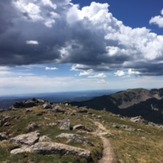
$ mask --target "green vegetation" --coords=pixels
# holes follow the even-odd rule
[[[66,110],[64,113],[60,112],[53,112],[49,109],[44,109],[41,107],[34,107],[31,111],[27,112],[25,109],[21,109],[6,111],[0,113],[0,118],[1,122],[0,133],[4,132],[11,137],[26,133],[28,132],[27,127],[30,123],[35,123],[39,125],[38,131],[39,131],[41,135],[46,135],[50,138],[55,142],[67,144],[73,146],[82,148],[91,151],[92,162],[97,163],[102,155],[102,143],[99,137],[88,132],[80,132],[76,130],[59,130],[58,124],[61,120],[66,119],[70,119],[71,124],[72,128],[74,125],[81,124],[93,131],[95,131],[97,127],[92,121],[98,121],[104,125],[108,129],[109,133],[106,136],[111,142],[116,153],[120,163],[163,163],[163,129],[156,127],[143,124],[139,123],[132,122],[127,118],[122,118],[108,112],[102,111],[98,111],[90,109],[85,112],[79,112],[79,108],[71,106],[66,106],[61,103],[60,107]],[[27,153],[21,154],[11,155],[10,152],[13,149],[17,147],[8,140],[3,140],[5,141],[0,141],[0,162],[9,163],[53,163],[51,162],[60,163],[85,163],[90,162],[83,158],[78,157],[73,155],[64,155],[52,154],[54,155],[28,154]],[[67,142],[67,140],[63,138],[56,138],[57,134],[58,135],[62,133],[72,133],[80,135],[93,144],[84,144],[77,142]],[[2,125],[3,118],[9,116],[9,124],[5,126]]]

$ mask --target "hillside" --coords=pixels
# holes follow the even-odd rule
[[[120,114],[120,115],[132,117],[137,116],[141,116],[146,120],[151,122],[163,124],[163,89],[154,89],[150,90],[144,89],[128,89],[128,90],[115,93],[116,94],[102,96],[94,98],[90,100],[79,102],[74,102],[70,104],[80,106],[85,106],[96,109],[101,110],[106,110],[116,114]]]
[[[11,108],[11,110],[0,112],[0,162],[17,163],[17,162],[22,163],[26,162],[35,163],[39,162],[40,163],[77,163],[75,162],[84,163],[98,163],[118,162],[122,163],[127,162],[137,163],[138,162],[142,163],[147,162],[158,163],[163,162],[163,158],[162,154],[163,150],[163,129],[159,126],[153,126],[138,122],[136,120],[118,116],[114,114],[104,111],[100,111],[84,108],[86,107],[78,107],[67,104],[54,104],[43,100],[33,99],[15,103]]]

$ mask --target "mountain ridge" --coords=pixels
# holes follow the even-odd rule
[[[106,110],[116,114],[119,114],[123,116],[133,117],[136,116],[142,116],[145,120],[150,121],[156,123],[163,123],[163,88],[157,89],[153,89],[149,90],[147,89],[140,88],[136,89],[130,89],[123,91],[121,91],[111,95],[107,95],[96,97],[90,100],[79,102],[73,102],[70,104],[80,106],[85,106],[99,110]]]

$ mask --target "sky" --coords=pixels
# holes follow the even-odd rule
[[[57,92],[89,90],[140,88],[159,88],[163,87],[162,83],[163,79],[163,1],[159,0],[155,1],[151,0],[139,0],[135,1],[127,0],[120,1],[120,0],[47,0],[6,0],[0,2],[0,91],[0,95],[28,94],[31,93]]]

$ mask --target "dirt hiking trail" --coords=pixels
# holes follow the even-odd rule
[[[104,126],[104,125],[99,122],[95,121],[92,122],[98,127],[96,131],[92,133],[98,136],[102,140],[103,146],[103,153],[102,157],[99,161],[99,163],[118,163],[118,160],[114,152],[111,144],[108,138],[105,137],[105,134],[106,136],[109,132]]]

